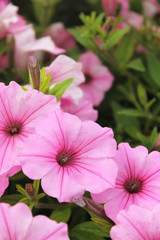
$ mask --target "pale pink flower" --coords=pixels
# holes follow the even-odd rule
[[[21,240],[69,240],[67,229],[67,224],[63,223],[57,223],[54,221],[42,215],[38,215],[34,217],[33,217],[31,212],[28,206],[23,203],[18,203],[14,206],[10,206],[9,204],[4,203],[0,203],[0,236],[0,240],[12,239]]]
[[[80,63],[78,63],[71,58],[64,55],[60,55],[52,62],[50,66],[45,68],[45,69],[47,72],[47,74],[52,74],[51,81],[53,83],[57,83],[65,80],[71,78],[75,79],[74,80],[70,86],[69,86],[65,92],[64,91],[63,97],[66,97],[71,96],[76,104],[78,104],[78,101],[82,98],[83,94],[83,92],[79,87],[79,85],[85,81],[85,79],[84,75],[82,71],[82,64]]]
[[[80,119],[73,115],[63,112],[59,110],[52,113],[44,120],[39,121],[36,128],[37,132],[28,138],[20,156],[23,171],[25,175],[32,179],[42,179],[41,181],[42,187],[45,193],[53,197],[56,197],[60,202],[67,201],[72,202],[72,197],[83,194],[85,190],[96,193],[101,192],[107,187],[114,186],[117,169],[115,162],[110,158],[115,154],[116,148],[116,142],[113,138],[113,133],[111,129],[107,127],[103,128],[91,121],[87,121],[81,122]]]
[[[90,101],[85,100],[82,98],[76,105],[75,103],[72,98],[73,97],[68,97],[64,98],[62,97],[60,101],[60,105],[62,110],[71,114],[75,115],[81,119],[82,121],[89,120],[96,121],[98,117],[98,111],[93,108],[93,106]]]
[[[151,0],[143,0],[143,11],[146,16],[151,17],[155,16],[159,11],[160,13],[160,7],[158,6],[156,1],[154,2]]]
[[[112,240],[159,240],[160,238],[160,204],[158,204],[150,211],[141,207],[134,205],[130,206],[129,210],[127,211],[123,210],[118,214],[116,222],[118,224],[112,228],[110,233]]]
[[[0,84],[0,154],[0,172],[1,174],[10,170],[10,174],[14,173],[13,174],[21,169],[19,161],[17,157],[17,153],[20,147],[23,147],[23,144],[27,137],[34,132],[34,129],[37,119],[44,117],[49,113],[53,111],[58,108],[55,97],[53,96],[45,95],[35,90],[23,91],[21,87],[15,82],[11,82],[8,87],[1,83]],[[14,172],[10,169],[15,166]]]
[[[10,3],[9,2],[9,5],[7,1],[3,1],[1,2],[0,3],[0,38],[2,38],[8,35],[9,34],[17,33],[18,32],[27,29],[29,26],[30,25],[26,25],[24,18],[17,14],[19,8]]]
[[[105,11],[108,17],[109,16],[114,16],[116,12],[116,9],[118,2],[121,6],[120,14],[122,15],[124,15],[128,12],[129,8],[129,4],[128,0],[102,0],[102,3]]]
[[[128,143],[121,143],[115,156],[114,159],[118,166],[118,174],[116,180],[116,184],[115,188],[108,189],[101,194],[93,195],[92,196],[95,201],[101,202],[105,202],[105,209],[106,215],[114,221],[116,217],[120,210],[124,209],[128,209],[130,205],[135,204],[143,207],[147,209],[152,209],[155,204],[160,203],[160,153],[155,151],[149,154],[146,148],[142,146],[139,146],[135,148],[131,148]]]
[[[62,22],[59,22],[55,23],[51,25],[46,29],[45,34],[45,35],[49,35],[58,47],[62,48],[68,50],[66,49],[74,48],[76,45],[76,43],[73,37],[65,28],[63,23]]]
[[[9,184],[9,178],[8,180],[9,176],[13,175],[12,174],[10,175],[8,171],[7,173],[1,174],[0,175],[0,197],[1,197],[8,186]]]
[[[54,43],[49,36],[38,39],[35,38],[35,33],[31,26],[30,28],[27,29],[27,30],[14,34],[15,46],[15,57],[14,55],[15,64],[16,68],[25,69],[27,68],[28,56],[32,54],[34,52],[43,51],[48,52],[51,54],[52,54],[56,55],[64,52],[66,50],[57,47]]]
[[[137,30],[141,29],[143,22],[143,16],[135,12],[131,11],[129,11],[125,18],[125,22],[137,29],[139,29]]]
[[[108,68],[102,65],[99,59],[93,52],[89,51],[90,52],[85,53],[80,56],[79,60],[82,64],[83,68],[82,70],[86,77],[86,79],[85,83],[81,84],[80,86],[84,93],[84,99],[89,100],[92,104],[96,106],[100,104],[100,103],[103,99],[106,91],[108,91],[111,87],[113,83],[114,78],[112,74],[109,72]]]

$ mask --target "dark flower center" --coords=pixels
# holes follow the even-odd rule
[[[61,166],[65,166],[70,165],[70,164],[74,158],[74,153],[72,152],[66,151],[62,151],[58,153],[56,157],[56,159],[59,165]]]
[[[5,127],[4,131],[8,134],[14,136],[12,135],[19,134],[21,131],[21,127],[22,129],[21,123],[17,122],[13,122],[9,124]]]
[[[90,83],[92,79],[90,75],[89,74],[85,74],[85,82],[86,84]]]
[[[137,178],[132,178],[128,180],[124,183],[124,187],[127,192],[131,194],[138,193],[142,190],[142,180],[141,180]]]

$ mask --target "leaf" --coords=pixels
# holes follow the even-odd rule
[[[127,67],[131,69],[138,70],[136,71],[144,72],[145,70],[145,68],[141,59],[139,58],[136,59],[127,64]]]
[[[118,103],[114,101],[111,104],[113,111],[114,116],[116,123],[117,129],[120,131],[125,131],[132,127],[135,129],[137,129],[139,131],[140,126],[139,121],[136,117],[123,115],[117,113],[120,111],[125,110],[125,108],[123,107]]]
[[[18,202],[23,198],[23,196],[19,194],[14,194],[10,195],[3,196],[0,198],[0,202],[10,203],[8,204],[13,205],[14,205]]]
[[[160,63],[157,59],[153,54],[149,52],[147,55],[147,61],[148,65],[149,73],[151,77],[158,87],[160,87]]]
[[[123,115],[135,117],[145,117],[144,111],[143,113],[142,111],[135,109],[126,109],[118,112],[119,115]]]
[[[17,184],[16,185],[17,191],[23,195],[26,195],[26,191],[25,190],[21,185]]]
[[[152,131],[152,133],[150,137],[150,149],[153,147],[156,140],[158,136],[158,134],[157,127],[154,127]]]
[[[134,41],[134,37],[133,37],[134,35],[132,30],[130,33],[126,35],[121,43],[117,48],[115,51],[116,56],[119,61],[125,63],[129,61],[129,60],[132,56],[134,52],[135,45]]]
[[[25,204],[29,205],[31,202],[32,201],[28,198],[22,198],[19,202],[25,203]]]
[[[40,193],[36,198],[37,202],[38,201],[42,198],[46,196],[46,194],[44,193]]]
[[[97,50],[95,48],[95,46],[91,40],[87,37],[85,35],[80,29],[68,29],[69,32],[74,36],[77,41],[78,42],[83,46],[86,48],[91,50],[93,51]]]
[[[35,187],[36,193],[37,195],[38,193],[40,184],[40,180],[34,180],[33,185],[34,189]]]
[[[147,94],[145,89],[143,85],[142,84],[138,84],[137,91],[138,97],[140,101],[140,103],[144,106],[146,104],[147,100]]]
[[[70,86],[74,79],[72,78],[65,80],[56,84],[54,84],[54,87],[50,88],[48,94],[56,96],[57,100],[58,101],[59,101],[61,97],[67,88]]]
[[[148,103],[147,101],[147,103],[145,107],[147,108],[145,109],[150,109],[151,106],[156,102],[156,98],[151,99]]]
[[[130,28],[131,27],[128,27],[124,28],[120,30],[114,30],[109,36],[106,43],[106,50],[110,49],[111,48],[121,40],[121,39],[124,35]]]
[[[71,232],[71,236],[78,240],[86,240],[90,239],[99,240],[105,239],[104,238],[102,238],[107,236],[106,233],[103,232],[99,227],[97,223],[89,221],[88,221],[77,225],[73,228]]]
[[[51,85],[50,81],[52,76],[52,74],[51,73],[47,75],[47,72],[44,67],[41,69],[40,77],[41,79],[40,87],[40,91],[43,93],[47,93],[49,88]]]
[[[71,215],[71,209],[69,208],[60,208],[62,209],[57,209],[53,211],[50,217],[53,221],[54,220],[59,223],[60,222],[62,222],[67,223]]]

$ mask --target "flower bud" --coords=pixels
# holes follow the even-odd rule
[[[105,220],[111,224],[112,225],[114,225],[114,223],[111,219],[106,216],[104,209],[101,205],[90,199],[84,197],[76,196],[77,197],[73,197],[72,202],[81,207],[82,207],[88,211]]]
[[[33,89],[35,89],[39,90],[40,88],[40,69],[38,63],[38,58],[35,56],[29,56],[28,62],[28,66],[30,78],[31,85]]]
[[[36,193],[36,189],[34,188],[32,183],[27,183],[29,184],[26,184],[25,188],[26,192],[30,198],[35,198]]]

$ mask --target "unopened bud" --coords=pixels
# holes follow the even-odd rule
[[[32,88],[39,90],[40,88],[40,70],[38,62],[38,58],[35,56],[29,56],[28,63],[29,72],[30,76],[30,80]]]
[[[83,197],[77,196],[72,198],[72,202],[81,207],[85,207],[86,205],[85,200],[84,202]]]
[[[112,225],[116,224],[111,220],[111,219],[106,216],[104,209],[101,205],[90,199],[84,197],[76,196],[77,197],[73,197],[72,202],[81,207],[82,207],[88,211],[91,212],[97,216],[105,220],[111,224]]]
[[[30,198],[34,198],[36,194],[36,189],[34,188],[32,183],[28,183],[28,185],[27,183],[25,189],[27,193]]]

